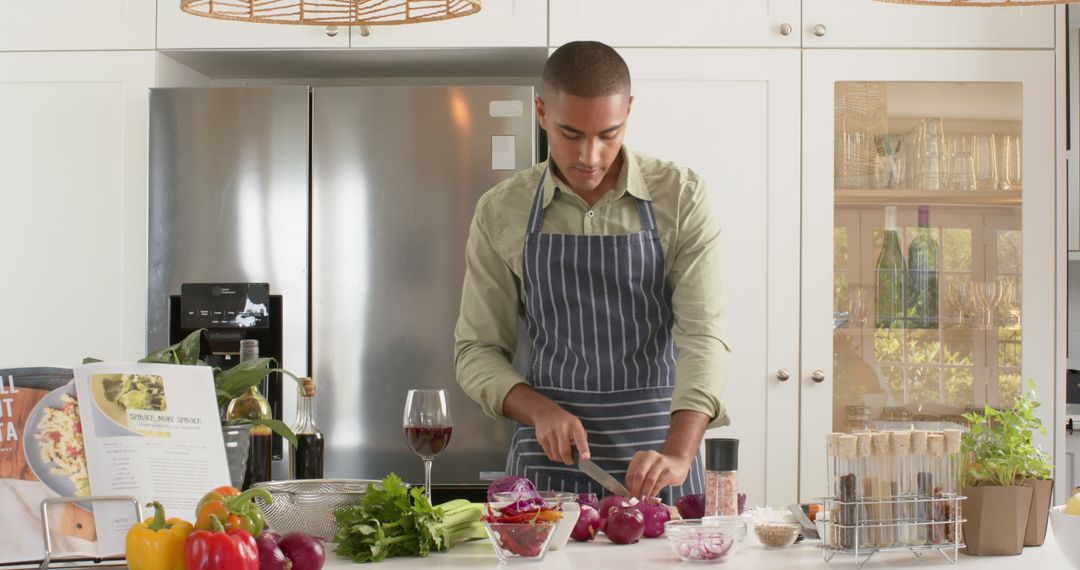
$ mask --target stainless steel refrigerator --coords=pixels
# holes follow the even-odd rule
[[[483,192],[536,160],[536,135],[532,87],[293,87],[152,89],[150,100],[150,213],[149,348],[168,344],[168,300],[186,282],[267,282],[284,303],[282,366],[294,372],[310,373],[317,382],[317,422],[325,434],[325,476],[329,478],[379,478],[393,471],[409,482],[423,482],[422,462],[406,445],[401,425],[407,389],[438,387],[449,389],[454,432],[447,450],[434,460],[433,481],[440,484],[480,483],[480,473],[503,471],[510,426],[491,420],[455,385],[453,361],[453,337],[464,271],[464,248],[476,201]],[[282,406],[288,420],[295,409],[295,390],[287,381]],[[285,461],[275,465],[274,478],[288,478]]]

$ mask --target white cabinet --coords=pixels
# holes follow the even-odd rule
[[[999,8],[920,6],[862,0],[803,0],[803,14],[801,34],[803,47],[948,48],[1041,48],[1050,49],[1054,47],[1054,8],[1050,6]]]
[[[349,44],[349,31],[345,27],[334,30],[319,26],[254,23],[221,20],[188,14],[182,11],[178,0],[157,0],[157,47],[162,50],[185,49],[293,49],[316,48],[324,49],[347,48]],[[149,4],[151,0],[139,0]]]
[[[152,50],[155,46],[155,4],[148,0],[105,0],[90,2],[82,0],[51,0],[47,2],[33,1],[11,1],[0,3],[4,7],[0,11],[0,51],[102,50]]]
[[[865,428],[866,420],[950,420],[971,406],[1008,406],[1031,378],[1044,405],[1037,410],[1045,425],[1055,426],[1055,343],[1055,187],[1054,56],[1053,51],[805,50],[803,55],[801,355],[800,374],[800,497],[805,500],[825,492],[825,432]],[[880,260],[887,208],[897,207],[901,255],[907,258],[910,279],[912,258],[934,259],[934,285],[900,287]],[[927,206],[928,233],[937,244],[937,253],[913,249],[912,241],[923,232],[915,222],[918,207]],[[934,296],[932,319],[923,320],[913,299],[929,303]],[[983,177],[982,157],[993,155],[996,175]],[[1053,433],[1035,437],[1047,449],[1053,449]],[[979,149],[992,139],[1000,152],[983,154]],[[894,302],[890,291],[907,292],[903,301]],[[942,178],[944,171],[966,174]],[[905,154],[905,146],[919,151]]]
[[[798,47],[800,40],[800,0],[662,0],[550,0],[550,45],[554,47],[573,40],[596,40],[618,47]]]
[[[547,45],[547,0],[491,0],[483,2],[481,11],[473,15],[441,21],[404,25],[357,27],[351,29],[351,48],[440,48],[509,47],[543,47]]]
[[[0,53],[0,125],[0,211],[5,212],[0,254],[6,266],[0,297],[0,313],[11,326],[0,327],[0,346],[4,346],[5,365],[76,365],[86,356],[114,359],[137,359],[145,353],[147,254],[147,141],[148,89],[154,80],[156,54],[149,52],[36,53]]]
[[[797,50],[672,50],[622,49],[633,79],[634,99],[625,141],[629,148],[688,167],[702,175],[712,196],[716,215],[721,220],[726,279],[728,338],[734,352],[723,400],[732,419],[731,426],[714,430],[706,436],[740,438],[740,484],[752,504],[784,505],[796,500],[797,438],[789,423],[797,414],[798,382],[777,380],[776,370],[797,367],[797,331],[792,321],[798,313],[799,140],[799,55]]]

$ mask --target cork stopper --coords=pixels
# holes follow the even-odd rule
[[[897,431],[890,433],[890,437],[893,453],[900,456],[906,456],[910,454],[911,448],[911,431]]]
[[[309,397],[315,397],[315,385],[313,379],[309,377],[300,377],[300,389],[304,396]]]
[[[950,455],[958,453],[961,451],[961,445],[962,431],[957,429],[948,429],[943,432],[944,439],[945,453]]]
[[[859,457],[869,457],[871,454],[871,433],[859,433],[855,435],[857,439],[857,453]]]
[[[937,458],[944,456],[944,436],[939,433],[932,433],[927,436],[927,445],[929,456]]]
[[[925,455],[927,452],[927,440],[928,432],[921,430],[915,430],[911,432],[911,442],[912,452],[915,454]]]
[[[838,453],[841,458],[849,460],[854,460],[857,455],[857,444],[858,438],[853,435],[840,435],[838,438]]]
[[[826,438],[827,456],[832,457],[836,457],[839,453],[838,449],[839,439],[842,434],[835,432],[826,433]]]
[[[878,456],[888,455],[890,451],[889,438],[889,432],[879,432],[871,434],[873,451],[873,455]]]

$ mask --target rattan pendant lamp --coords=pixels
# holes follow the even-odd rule
[[[180,8],[189,14],[225,20],[261,23],[324,26],[363,26],[396,25],[436,21],[472,15],[481,10],[481,0],[180,0]]]
[[[876,0],[880,2],[903,4],[935,6],[960,7],[1012,7],[1063,4],[1076,2],[1080,2],[1080,0]]]

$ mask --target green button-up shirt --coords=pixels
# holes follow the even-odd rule
[[[712,211],[704,181],[690,170],[622,148],[623,166],[617,184],[592,207],[555,175],[545,177],[543,233],[610,235],[642,232],[636,199],[651,200],[661,238],[665,272],[673,291],[673,338],[678,351],[671,411],[690,410],[706,413],[712,420],[708,427],[727,425],[729,420],[721,400],[729,358],[723,297],[718,221]],[[459,318],[455,333],[455,359],[458,384],[492,417],[501,418],[504,397],[517,383],[528,383],[511,365],[517,341],[519,319],[524,315],[523,248],[533,197],[547,162],[520,172],[485,193],[477,204],[467,244],[467,264]]]

